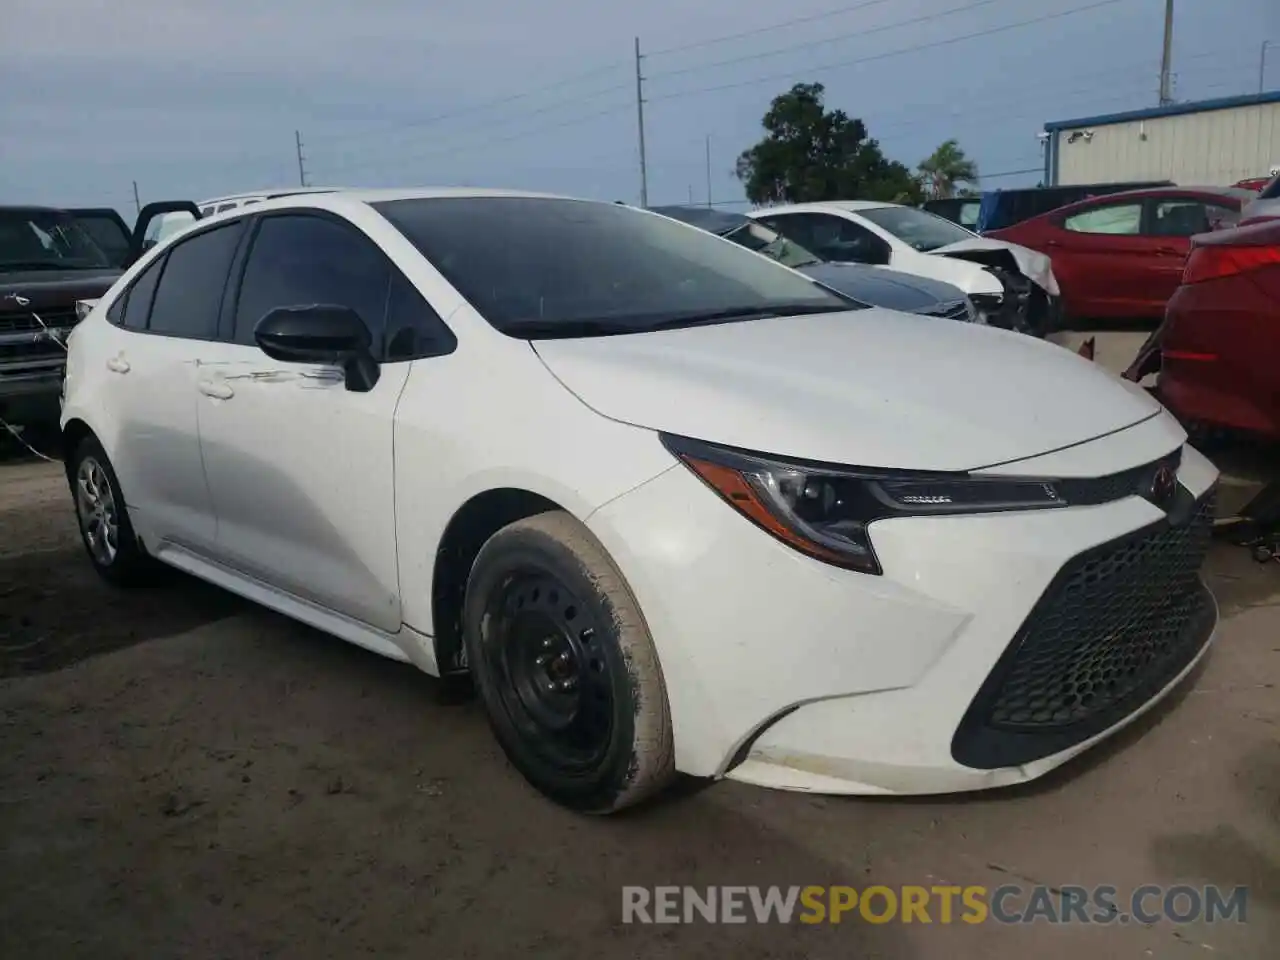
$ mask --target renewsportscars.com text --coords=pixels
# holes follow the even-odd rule
[[[622,923],[655,924],[703,923],[836,924],[843,922],[949,924],[1126,924],[1247,922],[1248,888],[1143,885],[1123,897],[1115,886],[958,886],[870,886],[859,888],[848,886],[718,886],[697,888],[685,886],[622,887]]]

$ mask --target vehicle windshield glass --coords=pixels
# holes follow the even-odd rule
[[[0,271],[10,272],[45,269],[103,269],[113,266],[108,258],[69,214],[52,210],[0,210]]]
[[[750,250],[764,254],[786,266],[794,268],[823,262],[820,258],[805,248],[758,223],[748,222],[724,235],[728,239]]]
[[[522,338],[637,333],[674,326],[857,309],[862,305],[715,236],[660,216],[617,204],[550,198],[498,197],[447,197],[387,201],[374,205],[498,331]]]
[[[974,234],[943,218],[917,208],[893,206],[858,209],[857,213],[917,250],[924,252],[931,251],[950,244],[974,238]]]

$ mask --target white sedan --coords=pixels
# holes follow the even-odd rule
[[[310,194],[270,200],[196,224],[143,255],[72,333],[62,420],[68,477],[89,558],[106,579],[131,585],[167,563],[372,651],[441,676],[470,674],[507,757],[543,793],[579,811],[611,812],[658,792],[678,771],[810,792],[912,794],[992,787],[1036,778],[1123,726],[1166,694],[1208,649],[1218,613],[1198,574],[1209,540],[1217,472],[1150,396],[1056,346],[998,330],[863,307],[785,267],[697,228],[620,205],[534,195],[466,190]]]
[[[835,201],[778,206],[756,210],[747,214],[828,261],[865,263],[946,282],[963,289],[991,325],[1042,335],[1051,330],[1056,321],[1060,291],[1048,256],[1025,247],[1004,241],[985,238],[943,218],[917,208],[873,201]]]

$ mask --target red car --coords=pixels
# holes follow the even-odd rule
[[[1169,301],[1166,318],[1124,375],[1134,382],[1159,369],[1159,398],[1183,421],[1280,441],[1280,220],[1269,221],[1194,238],[1181,285]]]
[[[986,236],[1017,243],[1049,255],[1061,290],[1064,315],[1066,319],[1160,319],[1167,302],[1179,284],[1192,236],[1237,224],[1243,204],[1257,195],[1245,189],[1158,187],[1096,197],[1054,210]]]

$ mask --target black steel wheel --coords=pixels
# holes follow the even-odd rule
[[[599,543],[569,514],[552,512],[521,520],[500,530],[481,548],[468,583],[464,618],[468,663],[494,732],[510,760],[533,785],[559,803],[586,812],[610,812],[638,802],[664,786],[673,775],[670,721],[663,681],[653,644],[633,597]]]

